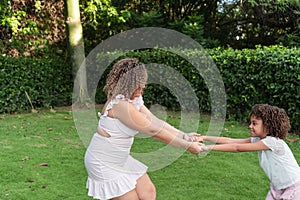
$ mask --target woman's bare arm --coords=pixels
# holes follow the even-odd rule
[[[137,110],[132,104],[125,101],[120,100],[118,104],[115,104],[112,109],[113,116],[118,119],[127,126],[133,129],[152,137],[160,141],[173,146],[187,149],[193,153],[199,153],[201,150],[201,144],[188,142],[184,140],[177,137],[176,135],[166,128],[166,123],[160,120],[156,120],[156,119],[144,113]]]
[[[158,124],[160,123],[165,129],[174,134],[178,137],[182,139],[184,139],[188,141],[201,142],[202,142],[202,137],[199,137],[202,135],[195,133],[185,133],[182,131],[169,124],[169,123],[162,120],[156,117],[147,107],[143,106],[142,106],[140,110],[142,113],[146,114],[147,118]]]

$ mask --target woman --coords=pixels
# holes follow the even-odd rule
[[[146,84],[147,78],[147,73],[145,65],[132,58],[125,58],[115,64],[109,74],[104,89],[107,95],[107,101],[104,106],[97,129],[97,133],[95,133],[85,154],[85,164],[88,174],[87,186],[88,190],[88,195],[98,199],[131,200],[140,200],[138,199],[152,200],[156,198],[156,192],[155,187],[146,172],[148,167],[130,156],[130,149],[133,143],[135,135],[139,132],[143,133],[167,144],[180,148],[184,148],[194,154],[200,153],[201,149],[201,145],[198,141],[200,135],[193,133],[185,134],[167,123],[155,117],[144,105],[142,94]]]

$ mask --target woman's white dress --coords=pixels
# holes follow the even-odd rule
[[[114,104],[118,103],[120,99],[129,101],[131,103],[139,110],[144,103],[141,96],[132,100],[125,99],[123,95],[119,95],[109,103],[106,108],[103,115],[100,116],[99,122],[99,126],[107,132],[110,136],[109,138],[104,137],[97,133],[94,134],[88,147],[85,156],[85,165],[88,175],[86,186],[88,190],[88,195],[96,199],[104,200],[123,195],[135,188],[137,179],[146,173],[147,169],[147,166],[130,156],[130,150],[134,140],[134,137],[138,132],[125,126],[122,122],[117,119],[108,117],[108,110],[112,108]]]

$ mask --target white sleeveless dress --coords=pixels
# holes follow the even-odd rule
[[[137,131],[129,128],[117,119],[108,117],[108,110],[112,108],[114,104],[118,103],[120,99],[129,101],[131,103],[139,110],[144,103],[142,97],[136,98],[133,100],[125,99],[123,95],[119,95],[109,103],[103,115],[100,116],[99,122],[99,126],[107,132],[111,137],[104,137],[97,133],[94,134],[88,147],[86,152],[84,161],[88,176],[86,186],[88,190],[88,195],[96,199],[106,200],[115,197],[120,196],[134,189],[136,185],[136,180],[140,177],[145,174],[147,170],[147,166],[130,156],[130,150],[134,140],[134,136],[138,133]]]

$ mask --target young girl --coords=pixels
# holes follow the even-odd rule
[[[202,146],[202,149],[206,151],[211,150],[226,152],[243,152],[258,151],[260,165],[270,180],[270,190],[267,195],[266,200],[288,200],[300,200],[300,168],[289,147],[284,141],[290,128],[290,122],[289,118],[284,110],[277,107],[264,104],[255,105],[250,113],[250,138],[240,139],[221,137],[207,136],[203,136],[203,140],[215,143],[218,145],[212,145]]]

